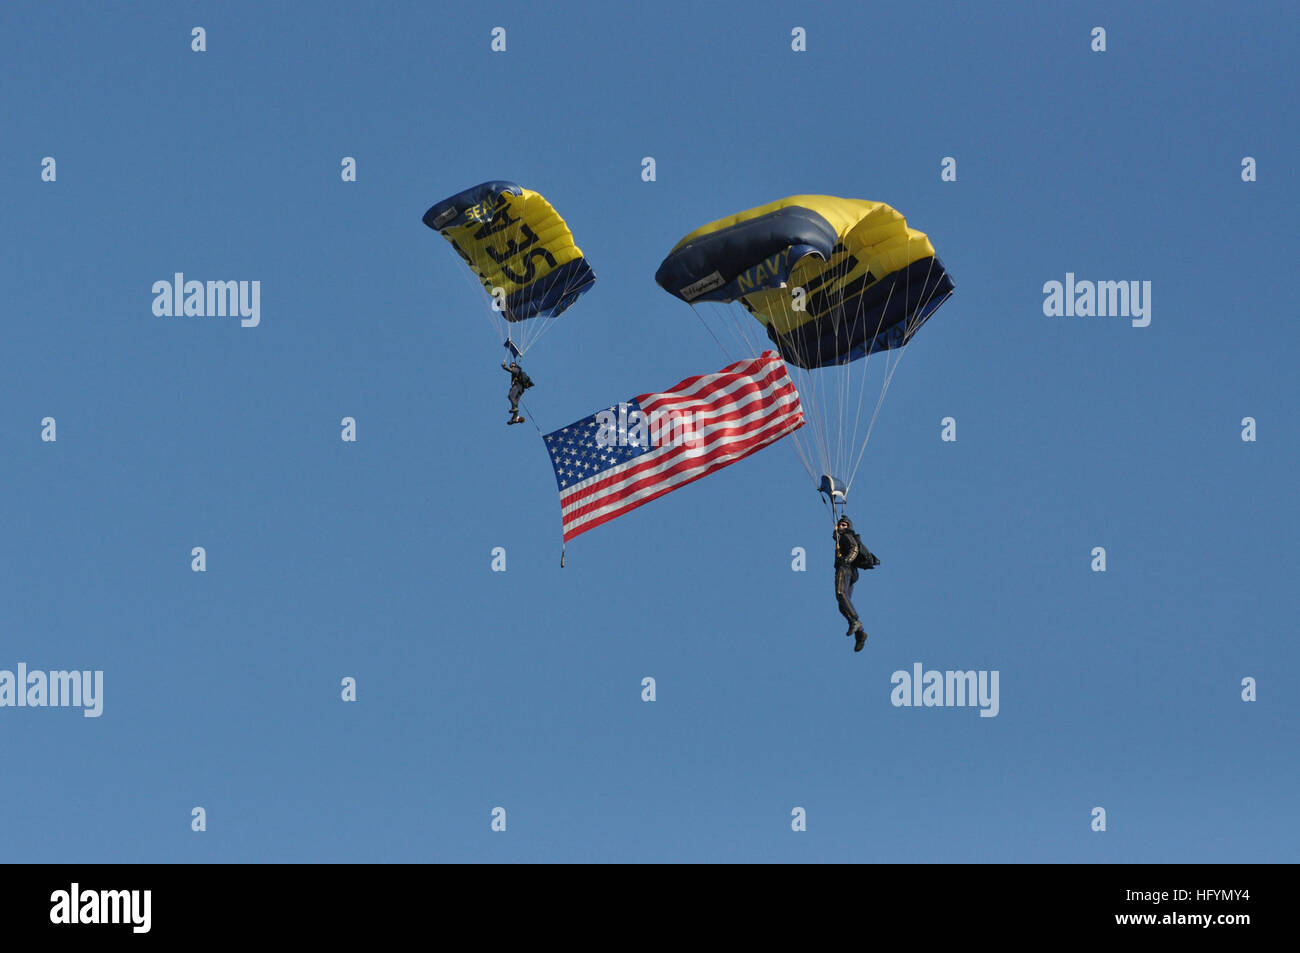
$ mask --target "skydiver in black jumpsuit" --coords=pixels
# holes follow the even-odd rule
[[[507,421],[508,425],[525,422],[525,418],[519,414],[519,402],[525,389],[532,387],[534,383],[516,362],[512,361],[508,364],[502,361],[502,368],[511,374],[511,385],[507,395],[510,402],[511,418]]]
[[[846,516],[841,516],[833,534],[836,544],[835,565],[835,580],[836,596],[839,610],[850,624],[846,636],[856,636],[854,652],[862,651],[868,636],[861,623],[851,600],[853,587],[858,578],[858,566],[872,568],[879,562],[865,547],[853,528],[851,520]]]

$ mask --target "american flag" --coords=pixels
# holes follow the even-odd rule
[[[804,424],[799,397],[780,356],[768,350],[758,357],[737,362],[715,373],[688,378],[667,391],[641,395],[544,436],[560,492],[564,541],[741,459],[793,432]]]

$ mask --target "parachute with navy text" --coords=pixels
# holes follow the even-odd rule
[[[728,356],[756,354],[773,344],[791,367],[809,426],[795,437],[800,456],[814,483],[837,488],[832,502],[843,503],[857,473],[886,392],[909,341],[953,291],[953,282],[926,234],[910,227],[902,214],[885,203],[821,195],[795,195],[709,223],[682,237],[663,261],[654,277],[666,291],[691,305]]]

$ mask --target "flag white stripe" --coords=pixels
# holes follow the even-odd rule
[[[648,485],[634,492],[621,495],[608,504],[564,522],[565,535],[571,535],[572,530],[586,527],[594,522],[604,522],[599,518],[611,514],[616,516],[676,487],[693,481],[712,469],[716,469],[765,447],[801,426],[803,422],[801,415],[783,418],[781,427],[767,438],[750,445],[719,453],[706,459],[699,465]]]
[[[667,438],[670,442],[589,475],[560,491],[563,531],[566,540],[766,447],[805,424],[798,395],[781,358],[770,350],[758,358],[737,362],[717,372],[688,378],[666,392],[645,394],[634,399],[644,413],[651,440]],[[602,464],[589,461],[599,453],[589,417],[576,439],[561,437],[552,449],[552,461],[560,481]],[[693,437],[689,444],[680,439],[687,420]],[[565,453],[566,442],[574,452]]]
[[[735,434],[712,434],[695,446],[681,445],[659,447],[616,466],[603,471],[563,489],[562,499],[585,493],[593,485],[616,476],[625,477],[620,482],[601,488],[600,493],[615,492],[628,483],[647,475],[662,471],[665,467],[664,458],[677,456],[679,452],[691,456],[706,455],[729,442],[744,438],[761,427],[752,427],[756,423],[762,425],[779,416],[784,416],[792,408],[797,413],[800,409],[797,394],[791,394],[766,407],[757,409],[744,417],[728,419],[726,428],[716,427],[711,430],[743,428],[743,432]]]

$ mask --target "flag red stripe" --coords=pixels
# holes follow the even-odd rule
[[[647,472],[652,476],[661,469],[666,459],[693,451],[695,460],[726,448],[728,444],[763,429],[771,423],[775,414],[784,415],[801,412],[796,393],[791,386],[788,393],[782,393],[779,400],[772,402],[778,406],[763,408],[746,416],[755,418],[742,423],[739,418],[721,418],[737,424],[729,427],[715,426],[710,428],[707,438],[697,446],[685,445],[662,447],[612,470],[568,488],[561,494],[562,506],[568,507],[577,498],[604,495],[612,490],[621,491],[629,480]]]
[[[795,415],[783,418],[764,436],[748,445],[733,444],[730,451],[707,459],[713,461],[707,467],[686,479],[664,485],[665,480],[648,481],[646,485],[661,487],[652,493],[636,497],[625,504],[582,523],[575,525],[596,504],[589,504],[564,520],[564,538],[566,542],[587,531],[657,498],[712,473],[760,450],[804,425],[802,411]]]
[[[690,444],[677,440],[582,481],[561,491],[562,518],[565,541],[745,457],[791,433],[805,423],[798,395],[782,360],[770,350],[757,358],[737,362],[717,372],[689,377],[667,391],[634,397],[649,421],[654,413],[678,427],[688,414],[696,437]]]

